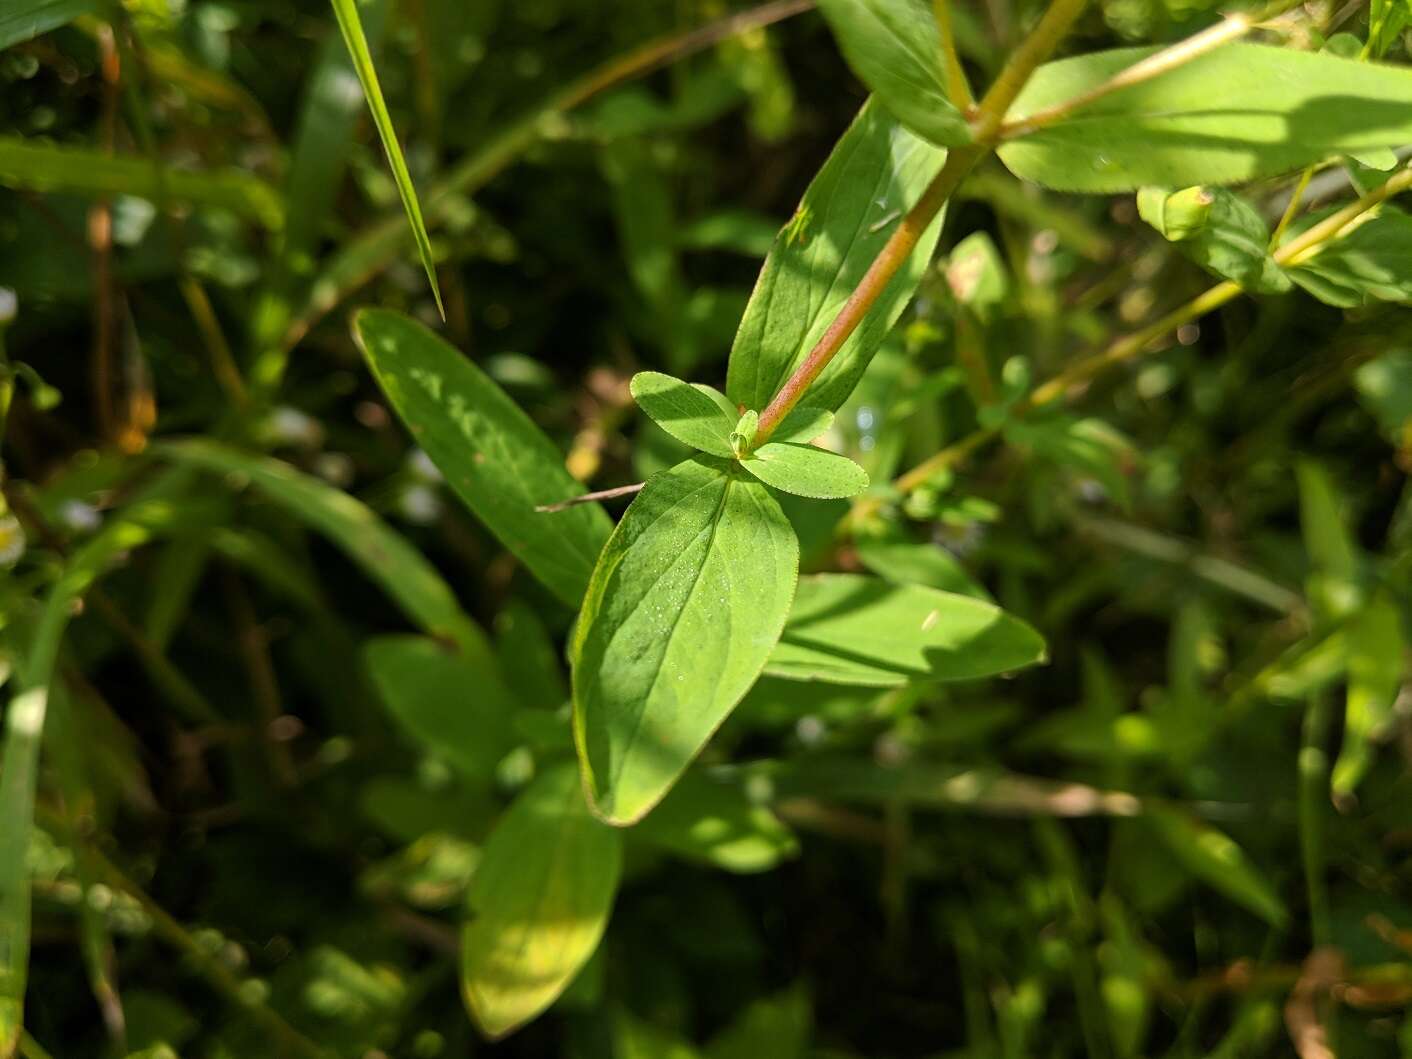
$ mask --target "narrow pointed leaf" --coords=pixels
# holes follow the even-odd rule
[[[777,443],[772,441],[762,446],[740,463],[744,469],[767,484],[789,493],[817,499],[841,499],[855,496],[867,489],[869,482],[866,472],[849,458],[811,445],[788,443]]]
[[[634,828],[633,834],[693,861],[709,864],[734,873],[765,872],[798,851],[798,843],[788,828],[766,807],[752,804],[739,785],[719,782],[695,770],[684,775],[657,807]]]
[[[604,820],[621,825],[633,823],[656,805],[757,678],[785,623],[797,577],[798,545],[790,525],[768,490],[727,462],[700,455],[652,478],[630,507],[600,557],[581,612],[571,652],[575,735],[590,805]]]
[[[8,0],[0,12],[0,49],[24,42],[68,23],[82,15],[96,12],[101,8],[100,0]]]
[[[1000,159],[1020,178],[1051,187],[1080,192],[1109,193],[1150,185],[1182,187],[1199,184],[1232,184],[1293,170],[1333,155],[1412,143],[1412,70],[1266,45],[1229,44],[1149,80],[1115,91],[1076,109],[1064,119],[1002,145]],[[1071,99],[1105,82],[1120,71],[1154,53],[1154,48],[1108,50],[1042,65],[1016,101],[1009,118],[1017,119]]]
[[[946,153],[908,132],[874,99],[866,103],[807,190],[792,220],[780,232],[757,282],[732,348],[728,371],[727,397],[746,408],[763,409],[834,319],[907,210],[913,206],[944,163]],[[939,216],[852,336],[845,343],[809,391],[805,404],[832,411],[842,404],[911,297],[931,257],[940,229]]]
[[[1370,766],[1375,738],[1391,718],[1393,706],[1401,685],[1404,641],[1398,607],[1386,593],[1379,592],[1352,619],[1347,643],[1348,665],[1345,721],[1341,747],[1332,772],[1331,785],[1335,796],[1347,796],[1355,790]]]
[[[355,316],[354,329],[372,372],[414,438],[441,471],[451,489],[527,568],[564,602],[576,606],[581,599],[597,556],[613,527],[604,510],[596,504],[582,504],[554,514],[539,513],[534,508],[571,498],[583,490],[564,467],[562,454],[519,407],[479,367],[419,323],[392,311],[366,310]]]
[[[771,676],[862,686],[899,686],[912,681],[978,679],[1044,661],[1045,642],[1034,629],[988,602],[915,585],[894,585],[878,579],[848,574],[819,574],[801,578],[795,603],[784,632],[765,670]]]
[[[1386,205],[1322,248],[1318,254],[1291,268],[1290,278],[1309,293],[1327,304],[1345,308],[1356,308],[1381,301],[1412,302],[1412,215]],[[1327,215],[1327,211],[1320,211],[1293,228],[1292,236]]]
[[[364,658],[378,692],[397,723],[423,747],[454,765],[471,779],[489,780],[497,763],[513,748],[515,739],[511,723],[515,705],[490,655],[477,657],[424,636],[400,635],[374,638],[365,645]]]
[[[671,436],[696,449],[723,458],[731,458],[733,454],[729,438],[735,427],[736,417],[725,412],[722,407],[723,395],[717,400],[707,390],[659,372],[640,372],[631,379],[630,390],[639,407]]]
[[[965,118],[948,97],[946,70],[939,31],[927,0],[820,0],[819,6],[829,24],[850,67],[886,107],[910,130],[940,146],[960,146],[972,140]]]
[[[1145,817],[1153,832],[1193,876],[1275,926],[1283,925],[1287,917],[1287,911],[1277,893],[1237,844],[1224,833],[1178,809],[1150,806]]]
[[[470,918],[462,932],[461,977],[463,995],[472,1017],[487,1037],[500,1038],[538,1016],[563,992],[595,951],[607,926],[621,871],[621,834],[597,821],[587,811],[576,772],[566,764],[543,774],[519,795],[488,838],[468,898]]]
[[[834,413],[826,409],[803,405],[799,405],[789,412],[771,436],[772,442],[797,442],[803,444],[811,443],[827,432],[833,425]]]
[[[410,226],[439,311],[445,317],[430,241],[415,188],[383,95],[369,45],[358,13],[358,0],[330,0],[379,134]]]
[[[444,637],[478,655],[489,650],[483,631],[464,613],[451,589],[421,553],[361,502],[339,490],[280,461],[252,455],[207,439],[193,439],[154,446],[154,450],[170,461],[247,479],[251,485],[292,515],[333,542],[399,605],[405,614],[430,635]]]

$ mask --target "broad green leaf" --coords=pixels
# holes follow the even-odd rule
[[[816,499],[840,499],[855,496],[867,489],[869,482],[866,472],[856,463],[844,456],[811,445],[770,441],[739,462],[744,469],[767,484],[789,493]]]
[[[1000,158],[1018,177],[1047,186],[1078,192],[1111,193],[1148,185],[1184,187],[1199,184],[1234,184],[1299,168],[1333,155],[1412,142],[1412,70],[1263,45],[1235,43],[1224,46],[1148,80],[1118,90],[1077,108],[1062,120],[1023,135],[999,147]],[[1008,115],[1016,120],[1080,95],[1155,52],[1151,47],[1098,52],[1040,66]]]
[[[989,593],[975,580],[954,555],[939,545],[916,543],[912,541],[864,538],[856,543],[858,558],[869,571],[889,581],[901,584],[917,584],[948,592],[989,600]]]
[[[791,527],[768,490],[728,462],[699,455],[653,478],[635,499],[602,552],[582,608],[571,649],[575,736],[590,804],[601,818],[618,825],[633,824],[659,801],[754,682],[783,629],[796,582],[799,549]]]
[[[226,209],[275,231],[284,225],[284,203],[278,192],[262,180],[238,169],[195,171],[166,166],[144,159],[109,155],[96,151],[27,142],[15,137],[0,137],[0,186],[43,192],[59,192],[98,196],[128,195],[154,202],[166,200]]]
[[[402,728],[428,750],[450,762],[474,780],[489,780],[499,760],[515,746],[510,717],[516,707],[490,655],[477,656],[422,636],[400,635],[374,638],[364,646],[364,660],[386,707]]]
[[[928,0],[820,0],[819,7],[829,24],[850,67],[888,110],[913,132],[940,146],[959,146],[972,141],[966,119],[949,98],[947,76],[939,31]]]
[[[684,774],[668,795],[633,829],[633,834],[689,859],[737,873],[765,872],[798,852],[798,844],[790,830],[764,806],[752,804],[739,785],[723,783],[694,771]]]
[[[278,460],[253,455],[203,438],[153,445],[155,453],[174,462],[248,480],[251,485],[308,526],[330,539],[398,604],[406,615],[432,636],[444,637],[476,656],[487,650],[484,634],[460,607],[452,590],[419,551],[383,522],[374,512],[353,497]]]
[[[535,609],[520,600],[511,600],[496,616],[494,623],[495,644],[502,671],[514,693],[523,706],[533,710],[553,710],[567,702],[569,695],[562,668],[562,658]]]
[[[360,17],[358,0],[330,0],[333,9],[380,137],[438,309],[444,320],[445,312],[436,274],[436,268],[430,241],[415,188],[383,95],[369,45]]]
[[[1313,296],[1328,304],[1346,308],[1354,308],[1382,301],[1412,302],[1412,216],[1387,205],[1321,248],[1318,254],[1289,269],[1290,278]],[[1327,211],[1307,217],[1292,231],[1291,236],[1327,215]]]
[[[1144,818],[1151,830],[1192,875],[1275,926],[1282,926],[1287,918],[1287,912],[1277,893],[1237,844],[1222,832],[1179,809],[1149,806]]]
[[[462,932],[461,973],[463,995],[472,1017],[488,1038],[501,1038],[541,1014],[565,989],[596,950],[605,930],[621,874],[621,835],[589,815],[575,770],[566,764],[544,773],[519,795],[488,838],[468,898],[470,918]]]
[[[795,603],[781,638],[765,669],[772,676],[863,686],[899,686],[912,681],[978,679],[1042,662],[1046,656],[1044,640],[1029,626],[987,602],[915,585],[897,585],[860,575],[820,574],[801,578]]]
[[[733,458],[733,451],[729,440],[738,418],[723,395],[704,386],[689,384],[666,374],[655,372],[639,372],[631,379],[630,390],[639,407],[671,436],[695,449],[723,458]]]
[[[582,504],[554,514],[539,513],[534,508],[571,498],[583,490],[563,466],[563,456],[523,411],[475,364],[420,324],[403,315],[383,310],[365,310],[356,315],[353,328],[373,374],[415,439],[442,472],[450,488],[527,568],[562,600],[575,607],[582,598],[597,557],[613,526],[604,511],[596,504]]]
[[[782,229],[760,275],[733,345],[728,370],[727,394],[733,403],[762,410],[825,332],[907,210],[913,206],[944,163],[945,153],[906,131],[874,100],[865,104],[807,190],[792,220]],[[852,336],[844,344],[803,400],[808,406],[836,410],[852,390],[880,344],[909,301],[931,257],[942,224],[939,216]]]
[[[7,0],[0,12],[0,50],[24,42],[64,25],[83,15],[99,12],[103,0]]]
[[[1404,640],[1398,607],[1386,592],[1379,592],[1351,619],[1347,639],[1347,684],[1345,720],[1341,747],[1332,772],[1331,785],[1335,796],[1347,796],[1355,790],[1371,764],[1374,740],[1391,717],[1393,705],[1401,686]]]
[[[1196,187],[1175,192],[1154,188],[1143,188],[1138,195],[1139,211],[1143,219],[1176,244],[1183,254],[1217,277],[1230,280],[1253,293],[1281,293],[1291,289],[1291,279],[1269,254],[1270,230],[1257,210],[1241,197],[1223,188]]]
[[[829,410],[799,404],[787,414],[771,436],[772,442],[797,442],[803,444],[811,443],[827,432],[833,426],[834,414]]]

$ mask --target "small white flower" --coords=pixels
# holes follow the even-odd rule
[[[441,500],[433,490],[423,485],[416,485],[407,489],[400,498],[400,507],[403,517],[415,525],[429,525],[438,518],[442,510]]]

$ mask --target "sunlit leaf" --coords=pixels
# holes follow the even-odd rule
[[[1197,879],[1276,926],[1282,925],[1288,917],[1285,906],[1276,892],[1236,843],[1221,831],[1179,809],[1150,806],[1144,820],[1180,863]]]
[[[1230,280],[1255,293],[1281,293],[1291,289],[1291,279],[1274,260],[1269,251],[1270,230],[1258,211],[1241,197],[1223,188],[1196,187],[1172,193],[1165,189],[1143,188],[1138,195],[1139,212],[1144,219],[1178,247],[1182,253],[1217,277]],[[1191,216],[1192,211],[1200,211],[1199,222]]]
[[[638,372],[631,381],[630,387],[633,397],[641,409],[670,435],[695,449],[723,458],[733,458],[733,450],[729,439],[739,417],[724,396],[706,386],[690,384],[659,372]]]
[[[651,479],[629,508],[600,557],[580,615],[571,650],[576,740],[590,802],[596,813],[614,824],[631,824],[651,809],[663,796],[756,679],[782,629],[795,588],[799,550],[792,529],[767,489],[727,462],[700,455]]]
[[[739,873],[751,873],[770,870],[782,860],[797,854],[798,844],[791,832],[765,807],[752,804],[738,785],[723,783],[694,771],[686,773],[670,792],[634,829],[632,833],[691,860]]]
[[[1315,297],[1328,304],[1346,308],[1354,308],[1382,301],[1412,302],[1412,215],[1391,207],[1384,207],[1321,248],[1317,254],[1290,268],[1290,278]],[[1326,210],[1305,219],[1304,224],[1292,228],[1292,236],[1328,214]]]
[[[868,475],[860,466],[844,456],[811,445],[770,441],[751,452],[749,457],[739,462],[745,470],[767,484],[786,492],[815,499],[842,499],[855,496],[867,489],[869,482]]]
[[[1351,619],[1347,636],[1347,685],[1345,718],[1341,747],[1331,775],[1331,787],[1336,796],[1348,795],[1355,790],[1371,764],[1374,740],[1391,719],[1393,705],[1401,686],[1404,639],[1398,607],[1386,592],[1378,592]]]

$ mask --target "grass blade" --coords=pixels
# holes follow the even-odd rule
[[[437,279],[430,241],[414,186],[384,98],[358,11],[356,0],[330,0],[385,149],[402,202],[414,235],[419,255],[427,275],[440,314],[445,320],[445,312]]]

